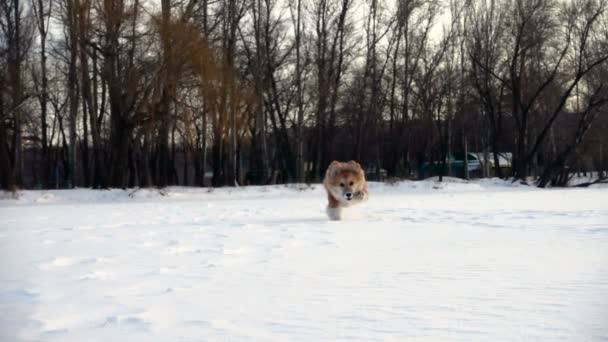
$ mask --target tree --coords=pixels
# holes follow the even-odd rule
[[[603,0],[593,7],[594,0],[577,1],[564,7],[560,20],[556,20],[556,11],[551,2],[540,0],[525,2],[520,0],[516,2],[510,13],[511,18],[510,53],[508,59],[508,77],[505,81],[507,88],[510,93],[512,113],[517,129],[514,172],[515,178],[524,178],[529,175],[531,163],[556,119],[562,112],[568,100],[581,80],[607,59],[608,55],[600,55],[590,61],[582,57],[578,58],[574,65],[564,66],[567,55],[574,53],[580,56],[586,56],[589,45],[589,33],[597,23],[605,7]],[[540,125],[540,133],[531,138],[530,123],[544,92],[557,80],[561,73],[566,82],[559,95],[557,103],[549,112],[546,120]],[[596,7],[594,12],[577,23],[579,18],[576,8]],[[578,40],[573,44],[575,31],[580,23]],[[541,69],[534,66],[547,65]],[[573,69],[574,73],[568,72]]]
[[[50,178],[50,168],[48,130],[48,100],[47,49],[46,47],[53,4],[53,0],[31,0],[31,8],[33,9],[36,26],[38,31],[40,48],[40,71],[39,80],[35,80],[36,92],[40,107],[40,120],[41,124],[40,129],[41,138],[42,180],[43,187],[48,187],[48,183]]]
[[[498,145],[502,135],[504,111],[503,107],[506,83],[499,80],[506,78],[504,64],[504,53],[502,45],[506,28],[503,8],[499,6],[495,0],[484,0],[468,7],[467,15],[469,19],[466,31],[468,37],[467,46],[467,54],[471,61],[471,73],[472,83],[480,102],[483,116],[489,122],[490,140],[496,176],[503,178],[502,170],[500,166]]]
[[[26,83],[23,76],[23,66],[29,52],[33,33],[32,29],[31,16],[25,12],[23,4],[20,0],[2,1],[0,8],[0,37],[2,65],[2,71],[0,71],[1,84],[0,117],[0,160],[2,164],[0,168],[1,184],[3,188],[14,188],[22,186],[23,154],[23,120],[24,114],[23,110],[29,97],[26,93]]]
[[[568,158],[582,142],[596,118],[608,103],[608,94],[605,89],[605,79],[597,77],[600,68],[606,68],[608,53],[605,49],[608,42],[608,38],[599,23],[606,14],[606,2],[584,1],[580,0],[564,6],[562,16],[572,22],[572,30],[574,50],[570,64],[574,71],[573,75],[567,81],[565,90],[555,110],[551,115],[548,122],[543,128],[533,147],[533,151],[537,150],[557,117],[567,105],[567,102],[577,87],[589,89],[583,93],[575,92],[574,96],[577,104],[574,114],[578,116],[575,132],[563,148],[545,168],[538,181],[539,187],[544,187],[550,184],[561,186],[567,185],[567,179],[557,177],[565,167]]]
[[[411,169],[410,158],[411,121],[415,117],[413,92],[416,88],[415,79],[422,63],[423,53],[429,49],[431,31],[435,25],[441,10],[441,1],[399,0],[394,15],[396,19],[396,29],[393,37],[395,46],[392,61],[391,84],[389,92],[389,118],[388,127],[390,143],[386,151],[385,165],[390,176],[402,175]]]
[[[350,26],[348,14],[352,4],[352,0],[343,0],[336,2],[325,0],[316,0],[313,4],[313,21],[315,29],[312,39],[314,46],[313,52],[316,77],[316,106],[315,110],[316,122],[316,140],[313,152],[313,157],[316,180],[322,179],[325,168],[329,165],[333,149],[332,145],[336,127],[336,110],[342,78],[345,72],[345,60],[347,52],[347,42]]]

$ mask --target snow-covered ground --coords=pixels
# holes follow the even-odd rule
[[[164,191],[25,191],[15,200],[5,193],[0,201],[0,341],[244,341],[459,340],[466,341],[563,340],[579,341],[608,340],[608,188],[600,186],[583,189],[539,189],[491,180],[468,183],[405,182],[393,185],[371,184],[372,198],[362,206],[349,209],[346,221],[329,222],[324,213],[325,197],[321,188],[302,190],[282,186],[217,189],[170,188]]]

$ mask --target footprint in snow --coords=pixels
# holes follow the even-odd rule
[[[102,328],[117,328],[131,330],[144,331],[148,330],[149,323],[146,322],[142,319],[137,317],[129,316],[124,317],[114,316],[110,316],[105,319],[105,321],[99,325]]]
[[[55,268],[59,268],[72,266],[78,264],[91,264],[97,262],[97,259],[93,257],[58,257],[48,262],[41,263],[39,266],[40,269],[46,270]]]
[[[158,246],[162,244],[160,242],[152,241],[145,241],[135,246],[138,248],[153,248]]]
[[[107,258],[87,257],[58,257],[46,262],[40,263],[38,266],[39,269],[44,270],[48,270],[64,268],[73,266],[78,265],[82,265],[102,263],[106,263],[111,260]]]
[[[86,274],[80,277],[79,280],[83,281],[92,280],[104,280],[109,278],[110,274],[106,272],[98,271],[94,271]]]
[[[179,246],[175,246],[167,249],[163,254],[170,255],[176,255],[190,253],[200,253],[201,249],[195,247],[180,245]]]

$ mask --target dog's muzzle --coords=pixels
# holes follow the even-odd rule
[[[345,199],[349,201],[353,199],[353,194],[349,192],[350,193],[345,193],[344,195]]]

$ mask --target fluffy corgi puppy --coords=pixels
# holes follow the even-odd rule
[[[361,203],[368,199],[368,192],[364,172],[359,163],[354,161],[344,162],[333,161],[328,168],[323,183],[327,192],[328,200],[327,212],[328,216],[331,220],[340,220],[342,216],[342,208]]]

